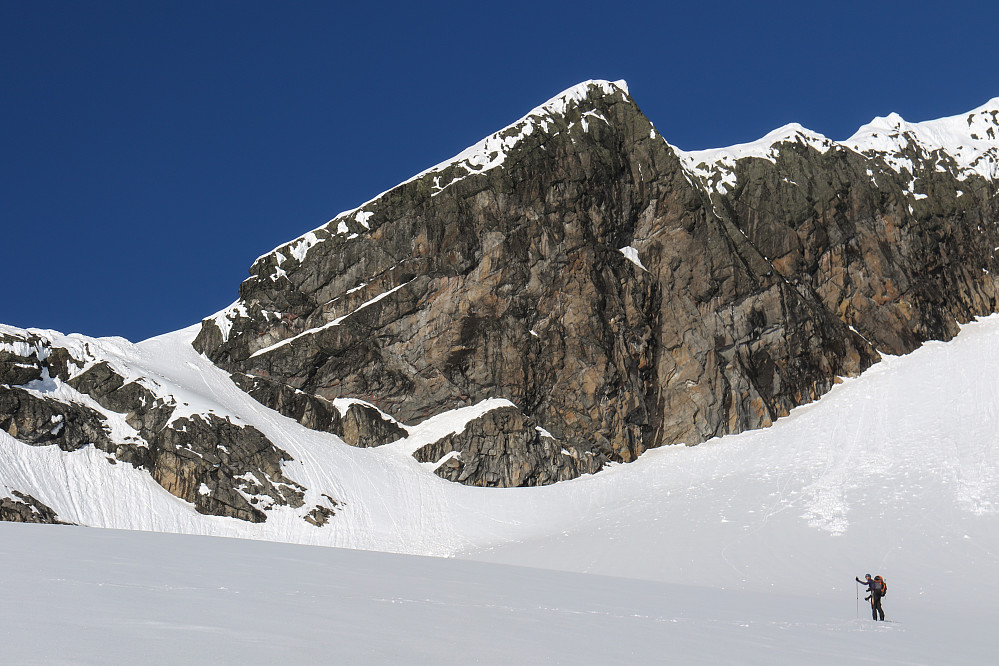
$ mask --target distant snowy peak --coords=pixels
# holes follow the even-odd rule
[[[737,161],[746,158],[758,158],[776,162],[782,143],[797,143],[812,147],[823,153],[835,145],[833,141],[796,123],[791,123],[777,129],[755,141],[722,148],[693,151],[684,151],[674,148],[688,172],[696,177],[709,187],[724,194],[736,185],[735,166]]]
[[[855,151],[868,156],[876,155],[887,156],[886,162],[897,171],[911,167],[903,156],[909,150],[913,149],[925,156],[952,157],[957,177],[963,180],[976,173],[989,181],[999,179],[999,96],[965,114],[916,123],[909,123],[896,113],[874,119],[841,144]],[[942,164],[937,170],[945,170]]]
[[[527,137],[540,132],[549,132],[556,124],[556,119],[562,119],[592,98],[619,96],[623,100],[630,99],[626,81],[587,80],[563,91],[510,125],[488,136],[449,159],[419,173],[395,187],[432,177],[431,198],[438,195],[465,178],[503,166],[510,152]],[[258,258],[254,264],[273,257],[276,261],[268,277],[275,281],[286,275],[282,265],[292,257],[300,263],[312,247],[332,237],[341,236],[351,240],[371,229],[369,221],[374,214],[366,208],[386,195],[390,190],[378,195],[356,208],[341,212],[324,225],[293,240]],[[577,124],[587,132],[593,122],[608,122],[607,118],[594,111],[584,111],[576,122],[570,124],[569,130]]]
[[[723,148],[694,151],[675,150],[689,173],[709,189],[724,194],[736,186],[735,167],[737,160],[755,158],[776,162],[782,143],[798,143],[812,147],[822,153],[832,149],[844,148],[873,159],[880,158],[890,168],[898,173],[906,171],[911,175],[916,169],[914,158],[924,163],[932,163],[937,171],[949,171],[962,181],[975,174],[992,181],[999,179],[999,96],[965,114],[917,123],[909,123],[896,113],[874,119],[844,141],[833,141],[796,123],[786,125],[755,141]]]

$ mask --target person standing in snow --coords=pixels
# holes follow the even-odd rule
[[[884,622],[885,615],[881,605],[881,601],[883,594],[883,587],[881,581],[874,579],[869,573],[865,575],[866,580],[862,582],[859,578],[855,578],[858,583],[867,584],[869,592],[869,598],[872,608],[872,618],[876,621],[879,619],[878,614],[880,614],[880,620]]]

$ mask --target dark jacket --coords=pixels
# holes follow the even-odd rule
[[[874,578],[864,581],[863,581],[856,577],[857,582],[867,585],[869,590],[869,593],[874,594],[881,596],[883,588],[881,582],[873,579]]]

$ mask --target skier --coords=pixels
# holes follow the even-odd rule
[[[884,621],[885,615],[881,605],[881,601],[883,594],[883,584],[879,576],[873,579],[869,573],[865,575],[866,580],[862,581],[857,577],[856,582],[868,585],[869,595],[865,599],[870,601],[872,608],[872,617],[876,622],[879,618],[880,613],[880,620]]]

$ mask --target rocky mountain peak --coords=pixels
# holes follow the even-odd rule
[[[536,138],[555,132],[570,131],[577,125],[588,131],[591,123],[611,121],[600,111],[612,104],[633,104],[625,81],[588,80],[566,90],[540,105],[518,120],[467,148],[455,156],[417,174],[394,189],[416,182],[428,181],[432,198],[469,176],[482,174],[492,169],[502,167],[510,155],[528,136]],[[372,210],[367,210],[387,195],[387,191],[356,208],[341,212],[323,226],[281,246],[257,259],[251,271],[261,262],[274,266],[269,278],[276,280],[283,274],[283,262],[293,258],[300,262],[312,247],[330,236],[355,236],[371,229]]]
[[[722,148],[693,151],[676,151],[688,171],[695,180],[708,190],[724,193],[736,186],[735,170],[737,161],[749,158],[764,159],[775,163],[781,149],[781,145],[788,143],[811,147],[822,153],[833,147],[834,143],[825,137],[804,127],[797,123],[790,123],[772,131],[755,141]]]
[[[256,261],[235,305],[207,320],[194,345],[237,376],[237,382],[262,401],[297,416],[329,412],[329,405],[342,397],[363,400],[390,420],[413,424],[444,411],[499,397],[516,404],[522,416],[478,431],[495,434],[507,426],[513,452],[526,446],[547,452],[529,459],[555,465],[545,473],[504,460],[497,468],[476,464],[476,477],[452,469],[453,477],[489,485],[517,485],[529,479],[555,480],[598,469],[607,459],[632,459],[639,454],[643,417],[630,425],[618,420],[643,406],[644,380],[636,374],[650,332],[636,301],[648,299],[650,286],[632,241],[641,212],[675,199],[664,195],[657,205],[645,182],[670,173],[666,180],[684,180],[676,158],[619,83],[596,81],[577,85],[465,151]],[[583,431],[606,419],[597,405],[610,399],[624,412],[604,428],[614,437],[598,434],[607,452],[595,458]],[[558,374],[566,356],[597,364],[581,387],[576,376]],[[565,433],[561,413],[567,411],[571,429],[560,438],[538,436],[538,427]],[[455,444],[485,450],[482,442],[454,437]],[[614,320],[614,333],[606,334],[604,320]],[[695,205],[696,194],[688,189],[689,205]],[[614,397],[626,385],[627,395]]]
[[[956,322],[992,309],[996,286],[948,263],[929,281],[911,274],[912,267],[937,264],[927,251],[974,256],[973,263],[992,265],[985,242],[965,243],[961,224],[931,242],[920,230],[921,220],[957,214],[965,163],[930,142],[949,123],[908,124],[895,114],[875,121],[846,142],[835,142],[793,123],[750,143],[715,150],[683,152],[669,147],[620,84],[593,80],[572,88],[457,155],[256,261],[235,305],[206,321],[195,344],[262,402],[300,418],[344,397],[364,401],[386,422],[411,423],[496,398],[513,405],[441,443],[421,448],[421,461],[439,456],[445,478],[487,486],[549,482],[633,458],[652,445],[699,442],[711,436],[767,425],[796,405],[818,397],[840,375],[856,374],[878,359],[878,349],[901,354],[928,338],[954,335]],[[956,204],[940,212],[916,211],[933,188]],[[878,244],[890,223],[895,245]],[[956,302],[938,300],[941,293],[961,294]]]
[[[948,171],[962,181],[976,175],[991,181],[999,180],[999,104],[996,98],[965,114],[910,124],[895,113],[880,117],[863,127],[841,144],[859,153],[873,157],[882,157],[888,165],[900,173],[903,168],[912,173],[918,168],[912,161],[927,163],[935,169]]]
[[[966,114],[911,124],[894,112],[863,125],[849,138],[843,141],[833,141],[796,123],[788,124],[769,133],[755,141],[721,148],[692,151],[676,151],[693,179],[711,192],[725,194],[737,188],[736,163],[740,160],[754,158],[776,163],[783,144],[796,144],[813,148],[820,153],[840,149],[848,149],[876,162],[872,167],[884,166],[900,174],[904,171],[912,175],[922,168],[946,171],[962,181],[976,175],[991,181],[999,180],[999,103],[996,98]]]
[[[633,461],[650,447],[696,443],[724,434],[764,427],[879,361],[881,353],[904,354],[928,340],[952,338],[961,322],[997,310],[999,226],[996,184],[996,109],[983,107],[969,114],[917,124],[888,115],[839,143],[792,123],[753,142],[716,150],[683,152],[670,146],[636,105],[623,82],[588,81],[571,88],[453,157],[255,260],[233,306],[205,319],[191,336],[198,363],[210,358],[214,384],[280,412],[311,438],[411,455],[446,480],[481,486],[542,485],[598,471],[609,463]],[[144,354],[95,341],[13,329],[0,332],[0,428],[24,442],[74,451],[93,443],[109,460],[148,470],[163,487],[207,513],[264,521],[272,507],[289,507],[318,529],[344,504],[333,488],[303,488],[285,469],[292,459],[252,423],[192,408],[160,385]],[[10,515],[41,516],[44,509],[11,495]]]

